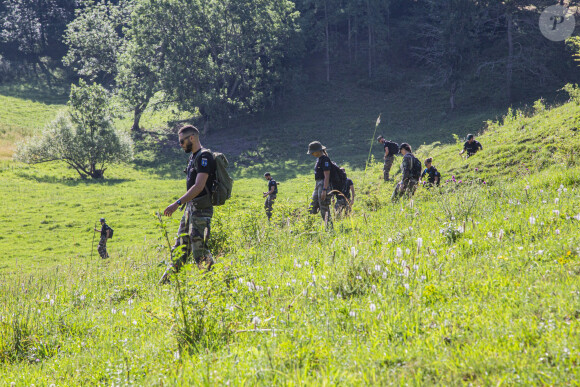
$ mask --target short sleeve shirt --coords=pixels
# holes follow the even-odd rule
[[[346,197],[348,199],[352,198],[351,197],[350,187],[354,185],[353,181],[349,178],[346,179],[345,189],[343,193]]]
[[[475,154],[478,150],[482,149],[482,145],[476,140],[475,140],[470,144],[467,140],[464,144],[464,150],[466,150],[468,154]]]
[[[274,179],[270,179],[268,183],[268,192],[270,192],[274,186],[274,189],[273,194],[277,194],[278,192],[277,187],[277,183]]]
[[[106,223],[102,226],[101,231],[101,237],[105,237],[107,236],[107,232],[110,228]]]
[[[209,176],[206,185],[206,191],[205,189],[196,197],[202,197],[211,191],[216,169],[215,160],[211,152],[201,149],[190,156],[190,157],[186,171],[187,177],[187,190],[194,186],[198,173],[207,173]]]
[[[324,178],[324,172],[326,171],[330,171],[331,169],[331,161],[329,157],[323,155],[318,158],[316,163],[315,166],[315,180],[323,180]]]
[[[430,175],[428,177],[428,182],[433,183],[431,184],[435,183],[435,180],[438,176],[440,179],[440,174],[434,166],[429,167],[431,168],[426,168],[423,172],[421,176],[422,179],[426,174]]]

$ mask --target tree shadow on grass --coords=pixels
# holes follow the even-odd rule
[[[97,185],[112,186],[127,182],[132,181],[132,179],[92,179],[72,178],[64,176],[58,176],[42,175],[38,176],[21,171],[16,171],[15,174],[17,176],[24,179],[34,181],[38,183],[61,184],[72,187],[83,185],[91,185],[95,184]]]

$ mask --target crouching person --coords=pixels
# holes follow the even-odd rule
[[[317,161],[315,165],[315,188],[312,196],[312,200],[310,206],[310,213],[313,214],[320,213],[326,225],[332,226],[332,222],[330,208],[331,201],[330,194],[332,188],[330,185],[331,161],[326,151],[326,147],[322,145],[319,141],[314,141],[309,144],[308,151],[307,153],[317,158]]]

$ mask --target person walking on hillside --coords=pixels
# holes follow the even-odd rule
[[[383,176],[385,182],[390,181],[389,174],[391,169],[394,162],[395,155],[399,153],[399,147],[396,142],[388,141],[381,135],[377,137],[377,141],[383,145],[385,153],[384,154],[384,159]]]
[[[343,211],[347,214],[349,214],[355,199],[355,193],[354,184],[352,180],[347,177],[345,186],[342,188],[341,193],[337,194],[336,199],[335,208],[335,212],[340,215]],[[345,172],[345,168],[341,168],[342,171]]]
[[[208,248],[213,212],[213,207],[211,197],[212,187],[216,174],[216,162],[211,152],[203,148],[200,142],[198,129],[190,124],[180,128],[178,132],[180,145],[185,153],[191,153],[186,170],[186,185],[187,191],[179,199],[168,206],[164,211],[164,215],[170,217],[181,205],[186,207],[180,223],[175,244],[172,251],[178,251],[179,257],[172,262],[172,268],[174,272],[178,272],[191,256],[200,269],[205,268],[209,270],[215,262]],[[164,274],[161,283],[167,282],[171,269]]]
[[[421,175],[421,179],[423,179],[425,175],[428,175],[427,182],[429,186],[433,186],[434,185],[439,186],[440,182],[441,176],[437,169],[432,165],[433,158],[430,157],[425,160],[425,168]]]
[[[405,195],[410,198],[415,192],[421,173],[421,162],[412,154],[412,150],[410,145],[406,143],[402,143],[400,146],[400,151],[403,155],[403,159],[401,167],[402,175],[402,180],[396,186],[391,199],[394,201],[398,201],[401,196]]]
[[[274,201],[276,200],[278,190],[277,186],[279,184],[274,180],[269,172],[264,173],[264,177],[268,182],[268,192],[264,192],[262,196],[266,198],[264,206],[269,222],[271,219]]]
[[[93,232],[100,232],[101,234],[100,240],[98,246],[98,252],[102,259],[110,258],[109,257],[106,246],[107,245],[107,241],[111,236],[112,230],[106,223],[105,218],[100,218],[101,228],[100,230],[95,228]]]
[[[466,140],[468,140],[464,143],[463,150],[458,154],[462,155],[462,154],[467,151],[467,156],[468,158],[475,154],[480,150],[484,150],[481,144],[476,140],[475,139],[473,134],[468,134]]]
[[[331,162],[325,147],[318,141],[314,141],[309,144],[307,153],[317,158],[314,170],[315,174],[315,188],[312,195],[312,200],[310,206],[310,213],[313,214],[320,213],[326,225],[332,225],[331,213],[330,212],[330,192],[332,188],[330,184]]]

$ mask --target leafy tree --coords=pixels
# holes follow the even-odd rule
[[[199,0],[185,1],[139,0],[132,14],[130,40],[138,50],[147,48],[151,53],[148,68],[157,71],[160,87],[168,98],[178,103],[181,108],[188,111],[200,110],[206,130],[210,120],[228,117],[233,114],[258,112],[274,102],[274,97],[284,83],[285,78],[298,62],[301,56],[296,13],[292,2],[284,0]]]
[[[69,102],[69,112],[60,114],[55,120],[45,127],[40,136],[19,145],[14,159],[32,164],[54,161],[63,161],[78,172],[82,178],[103,178],[107,165],[131,160],[133,156],[133,146],[132,141],[128,135],[115,129],[111,119],[108,107],[109,97],[107,91],[101,86],[97,84],[88,85],[82,79],[77,87],[72,85]]]

